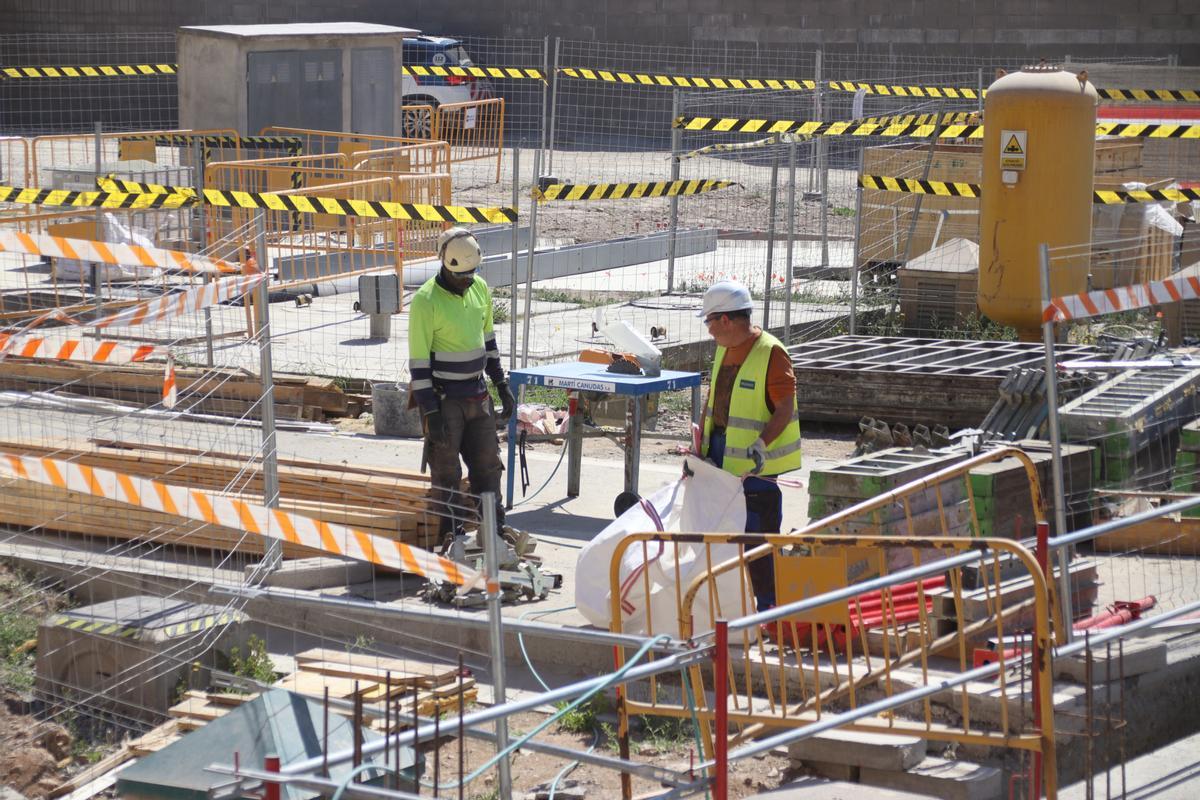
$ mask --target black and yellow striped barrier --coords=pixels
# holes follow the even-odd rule
[[[420,77],[466,77],[508,79],[527,79],[546,80],[540,69],[524,67],[454,66],[440,66],[406,65],[402,68],[405,74]]]
[[[61,614],[51,619],[52,625],[84,633],[130,639],[143,635],[173,638],[188,634],[202,632],[218,626],[229,624],[240,621],[240,615],[226,612],[212,614],[159,628],[148,626],[132,626],[108,620],[92,620]]]
[[[981,198],[981,187],[977,184],[958,182],[948,182],[869,175],[861,175],[856,182],[859,188],[882,191],[931,195],[950,197]],[[1200,200],[1200,189],[1160,189],[1156,190],[1093,190],[1093,204],[1110,205],[1165,202],[1182,203]]]
[[[137,77],[177,74],[177,64],[160,64],[91,65],[69,66],[38,66],[0,67],[0,78],[9,79],[43,78],[47,79],[70,78]]]
[[[578,201],[669,197],[702,194],[738,185],[734,181],[720,180],[677,180],[671,181],[583,184],[551,184],[543,188],[533,189],[532,196],[540,202],[555,201]]]
[[[0,186],[0,202],[61,206],[115,209],[178,209],[203,203],[211,206],[360,217],[439,222],[480,223],[509,223],[519,218],[516,209],[508,207],[480,207],[431,205],[265,193],[205,189],[201,196],[182,187],[158,187],[174,190],[169,193],[152,193],[116,191],[81,192],[61,190],[46,190]],[[135,188],[129,182],[119,183],[100,179],[107,188]]]
[[[984,127],[977,124],[961,124],[941,125],[913,122],[880,123],[861,121],[826,122],[740,118],[678,117],[673,122],[673,127],[691,131],[702,131],[718,133],[740,133],[773,134],[791,133],[816,136],[843,136],[858,137],[873,136],[959,139],[982,139]],[[1200,125],[1141,123],[1098,123],[1095,135],[1128,138],[1167,138],[1200,139]]]

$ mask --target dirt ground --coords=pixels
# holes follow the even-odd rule
[[[733,763],[730,768],[729,794],[730,798],[744,798],[775,787],[794,776],[785,754],[768,753],[763,756]],[[534,800],[548,785],[567,764],[560,758],[530,751],[518,751],[512,762],[513,797]],[[683,769],[695,755],[695,748],[689,741],[642,735],[641,741],[636,733],[632,735],[632,760],[673,769]],[[560,780],[558,790],[562,792],[572,786],[589,800],[600,800],[619,796],[620,786],[618,774],[612,770],[590,765],[579,765]],[[552,726],[537,737],[538,741],[583,750],[595,745],[595,752],[613,757],[617,755],[616,743],[601,732],[596,734],[567,732]],[[456,781],[460,772],[456,739],[438,750],[437,759],[442,784]],[[481,765],[495,752],[493,743],[467,738],[465,748],[465,773]],[[496,795],[495,773],[487,773],[466,787],[465,796],[469,800],[489,800]],[[546,719],[545,715],[527,711],[510,719],[510,736],[531,730]],[[634,797],[664,788],[659,784],[636,776],[633,780]],[[428,756],[426,777],[432,780],[434,756]],[[581,796],[562,793],[560,797]],[[447,791],[446,796],[455,796],[454,791]]]

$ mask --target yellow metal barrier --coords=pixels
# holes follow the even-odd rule
[[[434,256],[437,237],[445,223],[264,210],[268,248],[282,286],[335,280],[391,267],[401,276],[404,260]],[[366,155],[362,162],[386,161],[396,155],[388,150],[349,154],[335,152],[298,158],[269,159],[211,164],[206,172],[207,188],[283,194],[318,194],[328,197],[401,203],[450,204],[450,178],[448,174],[400,174],[386,170],[357,169],[346,165],[349,159]],[[227,251],[215,255],[237,259],[239,250],[254,240],[253,222],[260,210],[209,206],[207,212],[209,233],[227,242]]]
[[[396,165],[406,167],[394,171],[421,174],[448,173],[450,169],[449,151],[444,143],[423,138],[400,137],[275,126],[263,128],[262,134],[266,136],[286,136],[299,138],[306,154],[327,154],[340,153],[346,155],[350,164],[367,157],[369,152],[380,151],[391,151],[395,148],[404,148]]]
[[[932,740],[1033,752],[1032,778],[1053,798],[1056,790],[1050,660],[1051,620],[1062,630],[1044,566],[1020,542],[1004,539],[934,536],[845,536],[822,533],[865,513],[900,502],[912,528],[910,498],[933,489],[943,530],[948,529],[941,488],[982,464],[1006,458],[1019,458],[1029,479],[1034,519],[1044,519],[1040,489],[1033,463],[1020,449],[1004,448],[969,459],[789,534],[716,534],[648,533],[626,536],[613,555],[610,572],[612,631],[626,633],[625,619],[636,617],[638,634],[672,633],[691,641],[711,637],[715,621],[755,614],[748,564],[771,556],[779,606],[941,559],[979,550],[979,555],[933,578],[889,585],[753,631],[743,630],[717,658],[729,690],[727,721],[738,729],[735,742],[774,728],[803,727],[836,710],[894,696],[914,687],[933,686],[975,667],[976,648],[997,642],[993,658],[999,662],[999,681],[984,694],[965,686],[888,712],[847,726],[859,730],[920,736]],[[709,691],[720,686],[717,666],[689,668],[690,705],[683,696],[665,700],[662,686],[652,677],[645,699],[619,694],[620,735],[627,742],[629,714],[698,718],[706,723],[705,753],[713,755],[715,738],[729,733],[710,729],[718,715]],[[975,523],[974,500],[967,480],[967,500]],[[695,577],[687,581],[683,565],[690,563]],[[625,653],[617,649],[617,667],[624,663]],[[656,586],[651,574],[669,577]]]
[[[446,141],[450,147],[450,156],[454,164],[475,160],[496,159],[495,181],[499,183],[502,157],[505,103],[501,97],[491,99],[441,105],[434,109],[431,139]]]

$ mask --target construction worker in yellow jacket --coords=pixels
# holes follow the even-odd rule
[[[467,519],[477,519],[473,506],[459,491],[462,475],[460,456],[466,464],[471,494],[495,493],[497,522],[504,522],[501,488],[502,467],[497,436],[497,422],[506,423],[515,410],[515,401],[503,371],[493,329],[492,295],[486,281],[477,273],[483,256],[476,238],[466,229],[455,227],[442,232],[437,245],[441,266],[437,275],[425,282],[412,298],[409,309],[409,342],[411,393],[422,414],[433,489],[434,511],[439,514],[440,534],[452,533]],[[484,378],[485,374],[494,384],[503,408],[498,422]]]
[[[782,495],[774,477],[801,467],[801,436],[796,410],[796,380],[788,352],[776,337],[751,324],[752,298],[746,287],[734,281],[723,281],[712,285],[705,293],[700,314],[717,346],[703,418],[701,454],[728,472],[742,477],[747,509],[746,532],[779,533],[782,525]],[[773,561],[768,557],[751,562],[748,567],[759,611],[775,606]]]

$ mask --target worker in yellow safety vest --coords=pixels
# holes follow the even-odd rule
[[[433,489],[434,510],[439,516],[439,532],[443,535],[458,530],[472,504],[459,491],[462,475],[460,456],[466,463],[471,494],[495,493],[497,522],[503,525],[504,513],[501,497],[502,466],[497,435],[497,417],[484,380],[485,374],[493,382],[502,405],[501,422],[505,424],[515,411],[515,401],[502,367],[493,329],[492,292],[478,271],[482,258],[480,247],[473,233],[457,226],[442,232],[436,245],[442,266],[413,296],[409,308],[409,348],[412,397],[422,414]]]
[[[782,495],[774,477],[801,467],[801,436],[796,410],[796,379],[788,352],[776,337],[751,324],[752,298],[746,287],[736,281],[723,281],[713,284],[704,295],[700,314],[717,345],[708,397],[703,413],[701,454],[731,474],[742,476],[747,510],[746,532],[779,533],[782,525]],[[750,562],[748,567],[759,611],[775,606],[774,561],[769,557]]]

